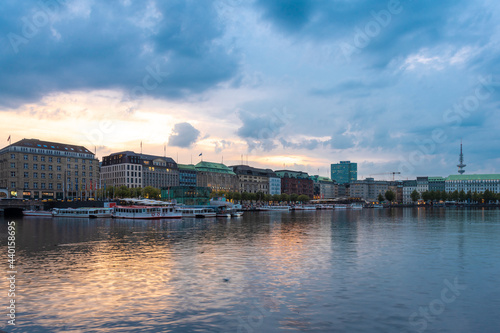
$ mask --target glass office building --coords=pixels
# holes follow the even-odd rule
[[[349,161],[342,161],[337,164],[331,164],[331,179],[335,181],[339,184],[351,183],[357,180],[357,163],[352,163]]]

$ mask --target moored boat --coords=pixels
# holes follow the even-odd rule
[[[88,208],[85,207],[81,208],[54,208],[52,211],[52,217],[62,217],[83,218],[101,218],[112,217],[113,208],[98,208],[94,207]]]
[[[174,204],[167,204],[160,206],[144,206],[140,205],[124,206],[114,206],[113,217],[117,218],[132,219],[175,219],[182,218],[182,213],[176,209]]]
[[[282,206],[276,205],[278,206],[268,206],[268,210],[273,211],[289,211],[291,209],[290,206]]]
[[[359,203],[352,203],[350,206],[351,209],[363,209],[363,204]]]
[[[52,213],[51,211],[35,210],[23,210],[23,215],[25,216],[29,216],[46,217],[52,217]]]
[[[306,205],[298,205],[291,208],[294,210],[305,210],[309,211],[316,210],[316,206]]]
[[[235,211],[231,212],[231,217],[239,217],[243,216],[243,211]]]

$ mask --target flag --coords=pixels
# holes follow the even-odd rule
[[[202,156],[202,153],[200,153],[199,156]]]

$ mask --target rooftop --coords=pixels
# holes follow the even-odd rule
[[[50,150],[63,151],[74,152],[79,153],[90,154],[94,155],[94,153],[90,151],[86,148],[82,146],[73,145],[46,141],[42,141],[37,139],[23,139],[8,146],[24,147]]]
[[[196,167],[192,164],[178,164],[178,168],[179,170],[196,171]]]
[[[215,163],[211,162],[202,161],[197,164],[196,165],[195,167],[197,171],[208,172],[212,172],[229,174],[236,175],[230,168],[223,164],[219,163]]]
[[[500,180],[500,174],[471,174],[467,175],[451,175],[445,179],[447,180],[445,181],[462,180]]]

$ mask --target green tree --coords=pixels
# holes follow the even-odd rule
[[[459,200],[460,202],[464,202],[466,199],[466,194],[464,190],[462,189],[459,193]]]
[[[229,201],[234,199],[234,193],[232,192],[226,192],[225,197],[227,198],[225,199]]]
[[[495,196],[496,197],[494,193],[487,189],[488,190],[485,190],[483,194],[483,198],[485,202],[485,203],[489,203],[491,201],[495,200]]]
[[[299,195],[297,199],[300,202],[305,203],[303,202],[308,202],[310,200],[309,196],[302,194],[303,195]]]
[[[138,198],[142,196],[142,188],[130,188],[130,197],[134,198]]]
[[[104,196],[107,198],[114,198],[115,188],[112,186],[106,186],[105,190],[104,191]]]
[[[453,191],[451,194],[450,192],[449,198],[453,201],[458,201],[459,199],[459,194],[458,190]]]
[[[116,189],[115,196],[119,198],[126,198],[130,197],[130,190],[127,186],[123,185]]]
[[[257,199],[257,194],[255,193],[249,193],[249,200],[254,201],[258,200]]]
[[[256,200],[261,201],[263,201],[265,198],[265,194],[263,192],[259,191],[256,194]]]
[[[377,200],[379,201],[377,202],[383,202],[384,201],[384,197],[381,192],[380,194],[379,192]]]
[[[385,197],[387,201],[392,202],[394,201],[396,196],[394,192],[390,190],[389,190],[385,192]]]
[[[420,193],[416,190],[414,190],[410,195],[411,198],[413,202],[415,202],[419,200],[420,198]]]
[[[428,191],[424,191],[421,195],[422,200],[425,202],[429,201],[430,199],[430,192]]]
[[[481,201],[481,195],[476,191],[474,191],[473,195],[472,193],[472,198],[473,202],[478,203]]]
[[[290,196],[290,201],[292,202],[296,202],[298,199],[298,195],[296,193],[292,193]]]
[[[467,198],[468,202],[471,202],[472,200],[472,194],[471,190],[469,190],[466,195],[466,200]]]
[[[283,192],[280,196],[281,201],[284,202],[289,202],[290,200],[290,196],[288,194],[284,193]]]
[[[445,201],[447,201],[449,197],[448,193],[444,190],[442,191],[440,191],[440,200]]]
[[[246,192],[242,192],[244,193],[241,193],[241,198],[243,201],[247,201],[250,200],[250,193]]]
[[[143,189],[143,193],[145,197],[145,198],[152,199],[159,199],[161,194],[161,191],[158,189],[151,186],[147,186]]]
[[[238,201],[242,200],[242,197],[241,193],[237,192],[234,192],[233,195],[233,200]]]
[[[275,194],[272,196],[272,200],[275,202],[279,202],[281,200],[281,196],[279,194]]]
[[[266,194],[264,195],[264,199],[267,203],[268,202],[272,201],[272,195],[268,194]]]

